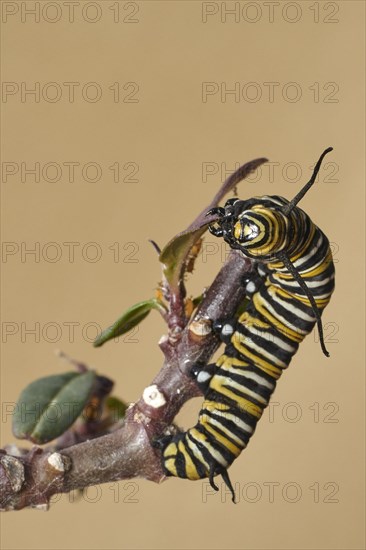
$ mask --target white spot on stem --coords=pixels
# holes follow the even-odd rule
[[[166,403],[166,400],[164,396],[160,391],[157,386],[158,385],[152,385],[150,386],[145,388],[144,392],[143,393],[143,399],[145,403],[154,408],[158,408],[162,406]]]
[[[196,335],[200,337],[202,337],[206,336],[212,332],[211,323],[208,319],[200,319],[192,322],[189,327],[189,330]]]
[[[56,452],[52,454],[51,454],[48,459],[48,463],[56,470],[61,472],[65,471],[65,467],[62,455]]]

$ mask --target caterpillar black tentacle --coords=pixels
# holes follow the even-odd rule
[[[235,198],[227,201],[224,208],[215,208],[209,212],[219,217],[210,227],[212,233],[223,238],[233,248],[237,249],[254,261],[254,270],[245,277],[245,286],[249,304],[237,321],[223,320],[216,324],[226,349],[216,362],[201,369],[196,366],[192,373],[205,396],[196,426],[164,440],[163,453],[163,466],[166,474],[192,480],[208,478],[212,487],[218,490],[213,478],[220,474],[235,499],[234,490],[226,470],[247,445],[284,369],[288,367],[302,340],[317,323],[322,351],[327,355],[321,321],[322,312],[329,302],[334,288],[334,266],[328,239],[324,234],[297,205],[314,183],[324,157],[333,148],[327,148],[319,159],[310,180],[291,201],[279,196],[265,196],[242,200]]]
[[[321,318],[321,314],[315,300],[307,286],[305,282],[301,277],[292,263],[285,253],[282,253],[279,257],[289,271],[294,277],[304,291],[308,298],[316,318],[318,328],[320,344],[323,352],[328,358],[330,356],[325,346],[322,323]]]

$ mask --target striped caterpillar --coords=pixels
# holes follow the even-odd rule
[[[329,357],[324,341],[321,319],[322,312],[328,303],[334,288],[334,266],[328,238],[297,205],[314,183],[324,157],[333,148],[327,148],[320,157],[310,180],[291,201],[279,196],[265,196],[242,200],[234,198],[227,201],[224,208],[215,208],[206,214],[216,215],[217,219],[209,228],[211,233],[224,239],[233,249],[237,249],[254,261],[254,267],[244,281],[249,304],[236,322],[217,322],[213,328],[219,331],[225,346],[224,352],[215,363],[202,368],[198,365],[193,366],[192,373],[204,395],[204,400],[197,424],[186,432],[164,437],[162,443],[164,472],[168,475],[194,480],[208,478],[212,487],[218,490],[213,478],[220,474],[230,490],[235,503],[235,494],[227,469],[247,445],[284,369],[288,367],[302,340],[317,323],[322,352]]]

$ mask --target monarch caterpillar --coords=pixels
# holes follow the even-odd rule
[[[213,478],[220,474],[233,495],[232,499],[235,503],[235,493],[227,469],[246,446],[255,429],[283,371],[289,364],[304,337],[317,325],[323,354],[329,356],[324,341],[321,319],[321,312],[329,302],[334,286],[334,268],[328,238],[297,205],[314,183],[324,157],[333,148],[328,148],[320,156],[310,180],[291,201],[279,196],[254,197],[248,200],[229,199],[223,208],[214,208],[206,214],[217,215],[217,220],[208,227],[211,233],[224,239],[229,245],[254,261],[254,267],[244,281],[249,304],[236,322],[218,322],[214,328],[220,332],[222,341],[226,344],[224,352],[215,363],[201,368],[196,364],[191,371],[205,397],[196,426],[183,433],[161,439],[164,472],[168,475],[194,480],[208,477],[212,488],[218,490]]]

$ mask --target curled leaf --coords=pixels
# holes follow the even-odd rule
[[[100,347],[106,342],[114,338],[116,338],[126,333],[143,321],[152,309],[161,309],[162,306],[156,298],[140,302],[134,305],[124,312],[122,316],[112,325],[106,329],[97,337],[93,343],[94,347]]]
[[[202,225],[195,230],[190,229],[181,233],[171,240],[163,250],[159,259],[162,264],[164,264],[164,274],[172,289],[178,288],[182,275],[182,269],[185,265],[191,249],[205,231],[209,222],[209,219]]]
[[[198,256],[202,246],[203,239],[202,238],[197,241],[196,242],[190,250],[186,260],[186,272],[189,273],[193,273],[195,262]]]
[[[164,274],[168,282],[173,293],[178,292],[180,283],[189,263],[189,256],[192,248],[203,234],[206,230],[209,224],[216,219],[214,216],[206,217],[206,213],[211,209],[217,206],[227,193],[234,189],[237,184],[255,170],[268,159],[264,158],[258,158],[243,165],[227,178],[210,204],[204,209],[190,226],[184,231],[175,236],[163,249],[159,257],[160,261],[164,266]]]
[[[13,434],[20,439],[28,439],[37,444],[42,444],[50,441],[60,436],[71,426],[80,415],[88,401],[94,385],[96,375],[94,371],[89,371],[85,373],[71,372],[41,378],[28,385],[20,395],[13,417]]]

